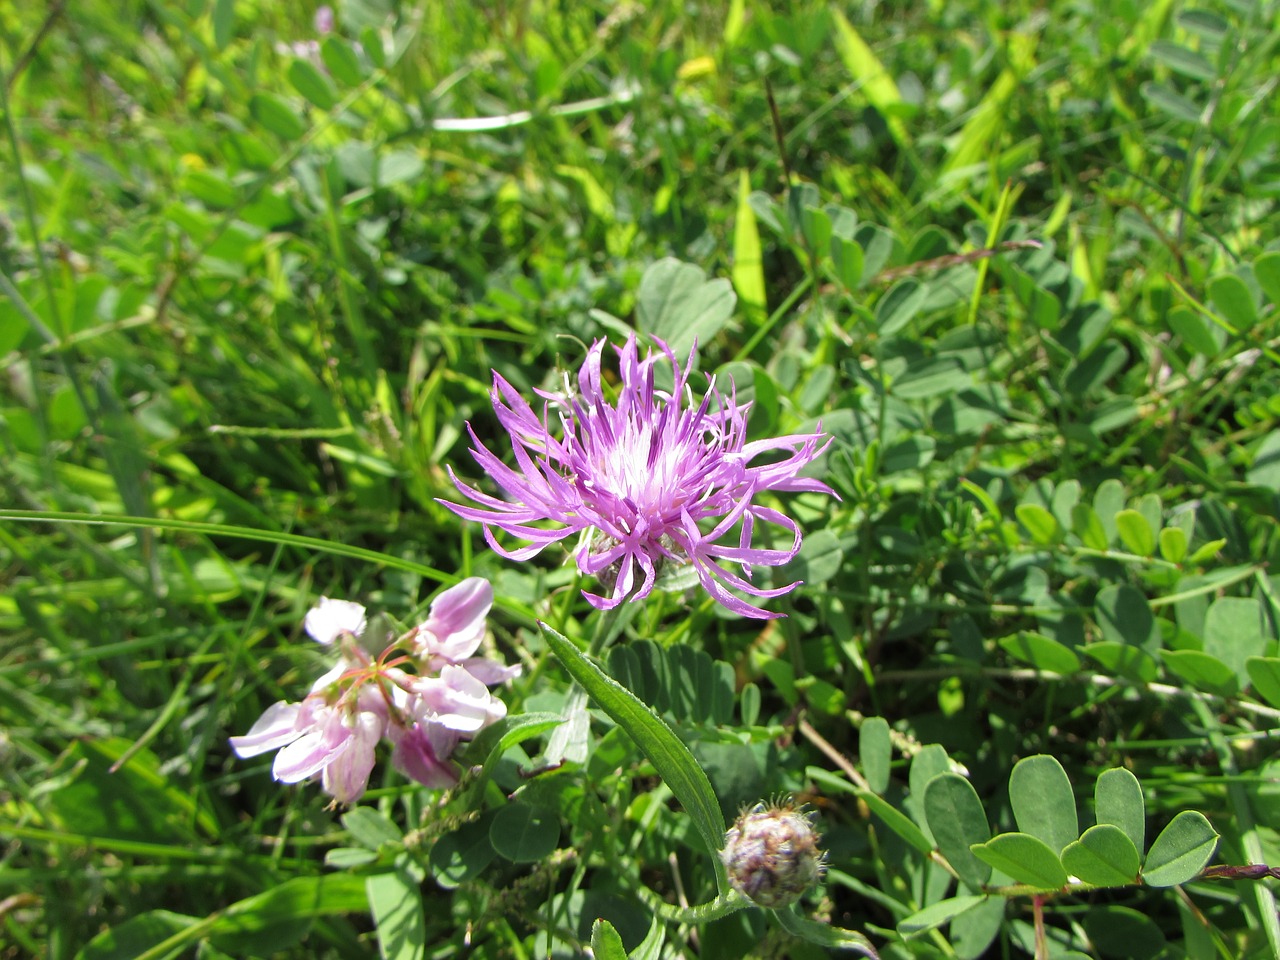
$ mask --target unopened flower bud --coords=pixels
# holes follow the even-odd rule
[[[825,867],[825,856],[817,846],[817,835],[807,814],[791,804],[769,805],[759,803],[742,813],[727,833],[725,847],[720,853],[732,886],[758,906],[769,908],[780,908],[791,904],[822,878]]]

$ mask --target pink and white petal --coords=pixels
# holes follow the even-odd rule
[[[375,751],[384,726],[383,720],[374,714],[362,713],[357,716],[351,736],[346,740],[345,748],[328,763],[323,770],[322,788],[340,802],[353,803],[365,792],[375,761]]]
[[[332,645],[342,634],[352,634],[358,636],[364,631],[366,624],[365,607],[354,602],[321,597],[319,601],[304,617],[304,629],[314,640],[324,645]]]
[[[301,704],[279,701],[266,709],[247,734],[229,738],[229,742],[234,752],[241,758],[249,758],[284,746],[298,738],[302,734],[297,725]]]
[[[433,651],[456,661],[471,655],[483,637],[486,618],[493,604],[493,591],[489,581],[479,577],[471,577],[446,590],[431,602],[428,618],[421,627],[438,639]]]
[[[393,765],[409,778],[431,789],[445,789],[453,786],[459,781],[454,765],[447,760],[458,742],[457,734],[429,721],[422,721],[400,736],[392,754]]]
[[[459,662],[459,666],[463,667],[474,677],[488,687],[502,683],[519,676],[522,672],[522,664],[506,665],[486,658],[476,657],[470,657]]]

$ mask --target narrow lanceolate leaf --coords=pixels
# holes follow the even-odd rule
[[[830,950],[843,950],[856,952],[876,960],[879,956],[871,942],[863,935],[857,932],[810,920],[797,915],[792,908],[784,908],[774,912],[781,926],[789,933]]]
[[[1104,771],[1098,778],[1095,787],[1095,816],[1098,824],[1111,824],[1123,830],[1138,851],[1142,851],[1145,845],[1145,805],[1142,788],[1136,776],[1123,767]]]
[[[1149,886],[1166,887],[1185,883],[1197,877],[1207,864],[1217,847],[1218,835],[1204,815],[1194,811],[1184,811],[1176,816],[1157,837],[1147,854],[1142,873],[1142,880]]]
[[[1057,854],[1038,838],[1025,833],[1007,833],[998,835],[986,843],[973,845],[971,849],[974,855],[984,862],[1006,874],[1016,882],[1047,891],[1059,890],[1068,883],[1068,875]]]
[[[975,857],[971,849],[974,845],[986,842],[990,837],[990,829],[983,806],[972,784],[959,774],[945,772],[931,779],[924,790],[924,806],[926,818],[939,850],[956,871],[961,881],[977,892],[990,879],[991,866]]]
[[[860,789],[855,792],[885,824],[890,829],[920,852],[926,855],[932,852],[933,847],[930,841],[913,821],[882,797],[869,791]]]
[[[1015,766],[1010,776],[1009,795],[1015,819],[1021,831],[1043,841],[1056,854],[1080,835],[1074,795],[1066,772],[1053,756],[1039,755],[1022,759]]]
[[[909,146],[910,138],[905,125],[896,113],[902,102],[902,96],[891,74],[843,14],[836,10],[832,14],[836,29],[835,40],[837,51],[851,75],[861,85],[861,91],[871,105],[882,114],[895,140],[902,146]]]
[[[739,299],[748,311],[761,315],[766,311],[767,303],[761,244],[756,216],[749,201],[751,191],[749,174],[745,169],[740,171],[738,204],[735,217],[732,280]]]
[[[951,898],[937,902],[909,916],[898,923],[897,930],[905,938],[915,936],[942,925],[962,913],[977,906],[986,900],[984,896],[965,895]]]
[[[1085,882],[1098,886],[1123,886],[1137,883],[1140,864],[1139,852],[1127,834],[1119,827],[1109,824],[1100,824],[1086,830],[1079,840],[1067,845],[1062,854],[1062,864],[1070,874]]]
[[[695,826],[712,854],[723,846],[726,828],[720,806],[707,775],[684,744],[654,711],[606,674],[574,646],[569,640],[544,623],[538,623],[549,646],[571,675],[609,716],[624,729],[654,766],[660,776],[693,819]],[[716,857],[718,879],[723,877],[723,868]],[[724,894],[728,889],[726,880],[719,891]]]

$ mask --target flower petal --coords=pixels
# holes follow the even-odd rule
[[[249,758],[282,747],[298,738],[302,731],[296,728],[301,704],[280,701],[267,708],[246,735],[228,738],[234,752],[241,758]]]
[[[313,639],[324,645],[332,645],[342,634],[352,634],[358,636],[364,631],[366,624],[365,607],[354,602],[322,597],[319,601],[304,617],[304,629]]]

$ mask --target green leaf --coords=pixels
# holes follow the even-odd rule
[[[400,869],[365,877],[366,893],[377,933],[381,960],[418,960],[422,957],[426,941],[425,919],[420,885]]]
[[[645,938],[641,943],[630,955],[630,960],[661,960],[666,932],[666,924],[656,914],[651,921],[650,928]]]
[[[914,365],[891,383],[889,392],[896,398],[904,400],[925,400],[961,390],[973,385],[973,377],[954,358],[944,358]]]
[[[1095,818],[1098,824],[1108,824],[1116,826],[1123,830],[1138,851],[1143,851],[1145,844],[1145,804],[1141,784],[1133,773],[1123,768],[1114,768],[1099,775],[1095,785]]]
[[[891,745],[889,724],[883,717],[871,717],[863,721],[859,733],[859,756],[864,776],[871,790],[877,794],[883,794],[888,785],[890,777]]]
[[[155,960],[171,960],[189,949],[188,939],[194,940],[201,935],[204,928],[199,918],[187,916],[164,910],[153,910],[133,917],[104,930],[92,938],[75,956],[75,960],[132,960],[145,954]],[[171,939],[175,941],[169,949],[163,952],[153,952],[155,948]],[[198,923],[202,926],[188,938],[176,937],[185,931],[192,930]]]
[[[220,52],[225,50],[234,36],[235,19],[234,0],[215,0],[212,16],[214,43],[216,50]]]
[[[1161,659],[1168,670],[1183,680],[1202,690],[1224,697],[1233,697],[1238,691],[1240,686],[1235,672],[1232,667],[1213,655],[1194,649],[1166,650],[1161,652]]]
[[[855,241],[836,234],[832,236],[830,247],[831,257],[836,276],[846,291],[853,292],[857,290],[863,275],[864,259],[862,247]]]
[[[349,88],[358,86],[364,80],[364,71],[358,55],[346,40],[335,34],[329,34],[321,41],[320,52],[322,61],[332,77],[337,83]]]
[[[534,863],[545,859],[553,853],[558,845],[561,831],[558,815],[553,811],[520,802],[513,802],[497,811],[490,825],[489,838],[494,850],[500,855],[515,863]]]
[[[1218,337],[1205,319],[1201,314],[1186,307],[1180,306],[1168,312],[1167,321],[1171,331],[1180,338],[1189,350],[1206,357],[1215,356],[1221,348]]]
[[[709,853],[715,853],[723,846],[726,827],[718,800],[705,773],[684,744],[654,711],[592,663],[567,639],[544,623],[538,623],[549,646],[571,675],[609,716],[624,729],[654,766],[660,776],[692,818],[696,829],[706,844]],[[726,890],[723,869],[718,858],[714,859],[721,893]]]
[[[883,451],[879,466],[880,473],[886,476],[898,473],[918,471],[932,461],[937,449],[937,443],[932,436],[920,434],[906,437],[894,442]]]
[[[1092,505],[1077,502],[1071,509],[1072,531],[1078,536],[1085,547],[1095,550],[1106,550],[1109,545],[1109,536],[1097,512]]]
[[[1273,305],[1280,306],[1280,251],[1272,251],[1261,255],[1254,260],[1253,266],[1255,278],[1267,298]]]
[[[290,64],[287,70],[287,78],[296,91],[314,106],[327,111],[337,104],[339,95],[331,79],[323,73],[309,60],[302,58],[295,58]]]
[[[1123,829],[1110,824],[1100,824],[1086,830],[1079,840],[1068,844],[1062,853],[1062,864],[1070,874],[1087,883],[1102,887],[1137,884],[1141,860],[1138,850]]]
[[[783,582],[799,579],[808,585],[819,585],[827,582],[838,574],[844,562],[844,552],[838,537],[831,530],[820,529],[805,537],[798,556],[783,568]]]
[[[1001,896],[987,897],[985,902],[953,918],[949,926],[948,937],[958,960],[978,960],[989,955],[988,950],[1004,926],[1007,900]]]
[[[66,749],[50,774],[51,781],[66,776],[66,781],[48,796],[54,825],[69,832],[94,837],[189,845],[197,838],[196,830],[211,836],[217,833],[207,811],[199,811],[194,795],[170,783],[162,773],[159,758],[149,749],[138,750],[124,765],[116,766],[134,744],[126,739],[116,737],[100,740],[80,740]]]
[[[1152,555],[1155,548],[1155,534],[1145,517],[1138,510],[1126,509],[1117,513],[1115,519],[1119,536],[1126,549],[1139,556],[1148,557]]]
[[[1272,657],[1260,657],[1254,656],[1246,659],[1246,668],[1250,679],[1257,694],[1273,706],[1280,707],[1280,659]]]
[[[1237,331],[1244,332],[1252,328],[1258,321],[1257,310],[1250,290],[1240,278],[1232,274],[1226,274],[1214,278],[1209,282],[1207,291],[1210,299],[1219,314],[1231,324]]]
[[[1054,543],[1060,537],[1060,528],[1056,517],[1047,509],[1039,504],[1031,503],[1023,503],[1016,506],[1015,513],[1018,519],[1027,530],[1036,544],[1047,545]]]
[[[1174,72],[1194,79],[1211,81],[1217,79],[1217,72],[1209,60],[1201,54],[1175,42],[1163,40],[1156,40],[1149,46],[1149,54]]]
[[[983,806],[972,784],[959,774],[948,772],[939,775],[930,780],[924,791],[924,808],[927,821],[939,850],[956,871],[961,881],[974,891],[979,891],[991,876],[991,867],[973,855],[971,846],[986,842],[990,837],[990,830]]]
[[[1228,542],[1226,538],[1219,538],[1208,542],[1197,548],[1187,560],[1185,565],[1191,567],[1198,566],[1214,558],[1225,547]]]
[[[873,945],[865,936],[857,932],[834,926],[828,923],[815,921],[799,916],[793,906],[774,911],[775,916],[784,930],[796,937],[800,938],[829,950],[841,950],[857,952],[871,958],[879,957]]]
[[[454,830],[442,835],[432,844],[428,862],[432,875],[437,883],[446,890],[453,889],[478,875],[491,863],[496,855],[489,836],[489,826],[494,814],[488,814],[473,822],[465,824]]]
[[[627,960],[627,954],[622,940],[613,925],[603,918],[597,918],[592,925],[591,940],[592,955],[598,960]]]
[[[1247,659],[1251,656],[1263,656],[1267,650],[1269,629],[1267,617],[1260,601],[1252,597],[1219,597],[1207,609],[1204,627],[1204,652],[1219,659],[1233,671],[1243,687],[1248,684]]]
[[[1263,440],[1254,452],[1253,461],[1246,474],[1246,480],[1250,484],[1267,488],[1280,493],[1280,431],[1272,431]]]
[[[732,317],[736,296],[729,280],[722,278],[708,281],[702,268],[670,258],[664,258],[649,266],[642,277],[636,296],[636,316],[639,329],[665,340],[682,364],[695,341],[702,346],[708,345]]]
[[[285,140],[290,141],[300,139],[306,132],[307,126],[300,116],[280,97],[269,93],[255,93],[250,100],[250,113],[263,127]]]
[[[1105,640],[1141,647],[1148,652],[1153,652],[1160,647],[1159,631],[1147,599],[1139,590],[1127,584],[1111,584],[1099,591],[1095,600],[1095,617]]]
[[[1216,850],[1218,835],[1203,814],[1193,811],[1183,811],[1176,816],[1156,838],[1147,854],[1142,873],[1143,881],[1149,886],[1166,887],[1186,883],[1200,874]]]
[[[1201,123],[1202,111],[1195,103],[1162,83],[1152,81],[1141,84],[1140,91],[1144,98],[1154,107],[1170,117],[1197,126]]]
[[[387,66],[386,50],[382,37],[376,28],[371,25],[363,28],[360,33],[360,41],[361,47],[374,65],[380,69]]]
[[[1012,656],[1040,670],[1063,674],[1072,674],[1080,669],[1080,660],[1072,650],[1061,643],[1043,635],[1026,631],[1022,631],[1017,634],[1002,638],[998,642],[1000,647]]]
[[[1003,872],[1016,882],[1044,891],[1056,891],[1068,884],[1068,876],[1057,854],[1038,838],[1024,833],[1006,833],[998,835],[985,843],[973,845],[971,849],[975,856],[992,867]]]
[[[1186,556],[1188,549],[1188,539],[1187,534],[1182,528],[1170,526],[1162,529],[1159,536],[1159,547],[1161,555],[1164,559],[1172,563],[1180,563]]]
[[[263,893],[234,903],[225,910],[210,932],[214,945],[219,949],[234,955],[264,956],[285,950],[302,940],[315,918],[367,912],[368,902],[363,877],[349,874],[329,874],[288,880]]]
[[[467,745],[459,758],[466,765],[488,764],[513,746],[552,730],[564,721],[559,714],[544,712],[532,713],[509,715],[485,728]]]
[[[934,842],[928,823],[924,802],[926,787],[935,777],[951,770],[951,763],[945,749],[940,744],[929,744],[924,746],[911,758],[908,776],[909,793],[901,805],[930,841]],[[979,840],[984,840],[988,837],[984,835]]]
[[[962,895],[939,901],[917,912],[898,922],[897,927],[898,933],[905,938],[913,937],[942,925],[957,916],[983,903],[988,899],[986,896]]]
[[[373,808],[364,806],[356,806],[341,817],[343,825],[358,844],[375,852],[384,844],[400,844],[403,840],[402,833],[392,821]]]
[[[1108,671],[1142,683],[1154,682],[1159,673],[1159,667],[1155,659],[1140,648],[1123,643],[1111,641],[1102,641],[1084,645],[1080,650],[1098,662]]]
[[[1045,842],[1052,851],[1060,851],[1079,836],[1078,822],[1075,799],[1069,778],[1057,759],[1048,755],[1038,755],[1021,759],[1013,768],[1009,782],[1009,796],[1015,819],[1021,831]]]
[[[882,115],[891,134],[900,147],[910,145],[910,136],[906,126],[897,114],[903,100],[893,76],[843,13],[836,9],[831,14],[835,27],[834,42],[841,59],[867,102]]]
[[[1223,38],[1229,29],[1229,23],[1217,14],[1203,9],[1188,8],[1179,11],[1176,17],[1179,26],[1212,43],[1217,43]]]
[[[865,802],[872,812],[880,818],[886,826],[920,852],[926,856],[932,852],[933,845],[920,829],[911,819],[882,797],[868,790],[856,789],[856,795]]]
[[[913,278],[905,278],[892,286],[877,303],[875,313],[875,327],[880,337],[888,337],[904,328],[916,315],[928,298],[928,287]]]
[[[1129,907],[1110,904],[1099,904],[1092,907],[1083,918],[1084,930],[1096,949],[1096,957],[1121,958],[1125,960],[1157,960],[1170,955],[1165,952],[1166,939],[1158,924],[1144,913]],[[1217,951],[1206,954],[1183,953],[1179,949],[1178,956],[1215,956]]]
[[[745,168],[739,171],[738,199],[734,222],[732,278],[734,287],[742,303],[752,312],[762,316],[767,309],[767,295],[763,264],[762,249],[756,217],[750,203],[750,175]]]

